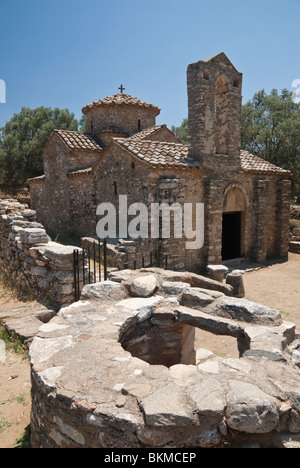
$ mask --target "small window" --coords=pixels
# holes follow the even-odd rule
[[[114,182],[114,195],[117,196],[118,194],[117,184],[115,180]]]
[[[135,169],[135,163],[133,160],[131,163],[131,168],[134,169]]]
[[[236,78],[233,82],[233,87],[235,88],[239,88],[239,80],[237,79]]]
[[[138,131],[142,130],[141,129],[141,121],[142,120],[138,119]]]
[[[208,70],[204,70],[203,75],[203,77],[205,80],[209,80],[210,78],[210,74]]]
[[[94,125],[92,121],[91,123],[91,134],[93,134],[94,129]]]

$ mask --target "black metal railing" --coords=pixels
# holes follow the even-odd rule
[[[74,249],[73,254],[74,276],[74,288],[75,302],[79,301],[82,289],[87,284],[91,284],[102,281],[102,279],[107,280],[108,272],[107,240],[102,241],[95,241],[85,249]],[[127,262],[123,264],[123,269],[132,269],[156,267],[168,269],[168,255],[162,255],[157,251],[149,253],[149,256],[142,256],[140,261]]]
[[[130,269],[131,265],[133,270],[135,270],[139,268],[148,268],[156,266],[156,267],[161,268],[168,269],[168,256],[166,255],[161,256],[158,252],[150,252],[149,256],[148,257],[148,262],[146,262],[146,257],[143,255],[139,264],[135,259],[132,263],[127,262],[123,264],[125,269]]]
[[[92,246],[85,249],[74,249],[73,254],[74,278],[74,286],[75,302],[79,301],[82,289],[86,284],[90,284],[103,281],[101,279],[107,280],[107,243],[105,239],[102,243],[99,239],[98,241],[93,242]]]

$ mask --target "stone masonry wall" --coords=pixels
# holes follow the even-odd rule
[[[31,181],[30,185],[31,203],[31,208],[36,211],[38,220],[45,225],[47,229],[57,233],[66,232],[70,232],[70,212],[69,189],[67,174],[70,169],[68,162],[68,151],[57,135],[54,135],[49,142],[43,156],[44,170],[45,177]]]
[[[95,136],[99,135],[103,130],[113,130],[119,132],[124,132],[131,135],[136,133],[141,130],[155,126],[156,120],[156,112],[151,109],[145,108],[138,106],[129,106],[114,105],[103,108],[103,105],[100,111],[96,108],[89,111],[86,115],[86,121],[87,119],[86,127],[88,132]],[[138,121],[140,121],[140,127],[138,127]]]
[[[36,222],[36,211],[28,209],[27,205],[21,204],[14,199],[0,200],[0,271],[10,273],[20,285],[26,285],[33,289],[43,301],[57,308],[70,304],[74,301],[74,293],[73,254],[74,246],[65,246],[51,241],[42,224]]]
[[[75,175],[68,176],[69,186],[70,208],[71,212],[70,217],[71,222],[72,234],[78,236],[96,236],[96,213],[95,196],[93,180],[93,175],[84,171]]]
[[[188,96],[188,105],[189,115],[188,119],[189,135],[189,153],[191,157],[201,161],[203,156],[208,155],[215,155],[218,153],[235,157],[239,157],[240,151],[241,100],[242,74],[237,71],[223,53],[218,56],[208,61],[202,61],[189,65],[187,72]],[[214,156],[218,161],[218,156]]]
[[[138,202],[144,204],[148,207],[149,219],[149,238],[129,239],[122,243],[121,251],[125,254],[123,260],[123,266],[128,262],[132,268],[134,259],[139,268],[142,264],[142,258],[145,257],[145,264],[149,264],[149,254],[159,251],[161,257],[168,255],[168,268],[194,271],[203,265],[203,249],[186,249],[187,240],[184,235],[185,230],[183,225],[183,238],[174,238],[173,225],[173,219],[171,214],[171,238],[151,238],[150,233],[150,227],[152,223],[150,205],[156,203],[160,205],[165,203],[170,206],[178,202],[182,208],[185,203],[193,203],[193,213],[195,218],[195,204],[203,202],[203,185],[198,169],[181,169],[177,167],[163,168],[154,168],[141,162],[137,159],[130,159],[123,149],[114,145],[106,151],[105,155],[96,170],[94,181],[95,198],[97,207],[100,203],[111,203],[116,207],[117,221],[117,229],[119,224],[119,195],[127,195],[128,208],[131,204]],[[128,222],[133,217],[128,216]],[[194,224],[193,229],[195,229],[195,219],[193,220]],[[118,235],[121,240],[123,235]]]

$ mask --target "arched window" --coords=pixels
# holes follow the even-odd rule
[[[203,77],[205,80],[209,80],[210,78],[210,74],[208,70],[206,68],[203,72]]]

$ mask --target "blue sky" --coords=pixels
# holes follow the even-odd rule
[[[254,0],[250,1],[234,0],[180,0],[0,0],[0,78],[6,82],[6,104],[0,104],[0,127],[24,106],[32,108],[43,105],[51,107],[68,108],[77,118],[81,118],[81,108],[88,103],[117,93],[121,82],[125,87],[127,93],[158,106],[163,110],[157,120],[157,124],[179,125],[187,115],[186,71],[188,64],[204,59],[223,51],[244,76],[243,85],[244,103],[263,87],[268,93],[272,88],[292,90],[292,81],[300,78],[300,0]]]

